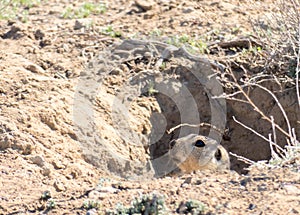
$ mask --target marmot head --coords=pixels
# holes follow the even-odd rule
[[[229,169],[230,165],[229,155],[224,147],[220,145],[217,141],[211,138],[201,135],[191,134],[186,136],[170,142],[171,148],[169,152],[170,157],[178,166],[183,172],[189,172],[203,169],[222,170]]]

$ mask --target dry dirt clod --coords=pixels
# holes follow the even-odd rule
[[[108,187],[101,187],[97,188],[97,191],[104,193],[114,193],[118,192],[118,189],[114,188],[110,186]]]
[[[155,3],[151,0],[150,1],[144,0],[135,0],[135,4],[139,7],[145,11],[151,10],[153,7]]]
[[[24,68],[34,73],[39,74],[44,74],[46,73],[44,69],[41,67],[35,64],[30,64],[28,65]]]
[[[80,22],[82,21],[77,20],[75,21],[74,30],[78,30],[85,27],[84,23]]]
[[[89,199],[93,199],[102,200],[106,198],[107,196],[108,198],[108,193],[96,191],[97,190],[92,190],[94,191],[89,192],[88,197]]]
[[[16,39],[21,37],[22,35],[21,30],[22,29],[18,26],[13,25],[9,31],[5,33],[2,37],[4,39]]]
[[[45,164],[45,159],[42,157],[44,156],[36,155],[30,158],[30,159],[32,162],[40,167],[43,167]]]
[[[35,31],[34,36],[36,40],[38,40],[43,39],[43,38],[45,35],[45,33],[41,30],[39,29]]]
[[[47,112],[49,113],[43,113],[40,115],[41,119],[42,122],[49,126],[49,128],[51,128],[52,130],[56,130],[60,127],[57,124],[56,119],[55,121],[55,116],[52,116],[56,113],[52,112]]]
[[[67,167],[63,164],[62,163],[62,162],[58,160],[54,160],[52,163],[52,165],[53,165],[55,169],[64,169]]]
[[[286,192],[288,195],[296,195],[300,196],[300,189],[298,188],[296,187],[298,186],[292,185],[284,185],[283,188]]]
[[[47,166],[43,166],[42,171],[41,172],[43,176],[49,176],[51,173],[51,169]]]
[[[188,14],[186,13],[190,13],[194,11],[194,8],[190,7],[186,7],[188,8],[184,8],[183,7],[182,12]]]
[[[192,183],[192,177],[187,177],[184,181],[183,183],[190,184]]]
[[[57,192],[65,191],[66,189],[65,185],[64,184],[64,183],[59,180],[56,180],[53,185]]]

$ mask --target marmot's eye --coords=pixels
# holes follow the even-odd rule
[[[198,140],[195,142],[195,146],[198,147],[204,147],[205,145],[205,144],[202,140]]]
[[[215,153],[215,155],[214,155],[217,160],[217,161],[221,160],[222,154],[220,149],[218,149]]]

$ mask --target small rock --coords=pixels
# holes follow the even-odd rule
[[[248,207],[249,210],[254,210],[256,207],[256,205],[251,203],[250,203]]]
[[[117,68],[113,69],[110,73],[110,75],[119,75],[123,73],[123,71],[121,69]]]
[[[74,179],[78,178],[78,177],[82,176],[83,173],[81,169],[84,168],[79,165],[73,164],[73,165],[68,167],[67,171],[69,176]]]
[[[30,158],[30,159],[32,162],[40,167],[43,167],[45,165],[45,161],[43,157],[39,155],[37,155]]]
[[[101,200],[105,199],[108,195],[108,193],[99,192],[99,191],[94,190],[90,192],[89,193],[88,195],[89,199],[96,199]]]
[[[258,185],[257,189],[259,192],[266,191],[268,190],[268,186],[265,184],[260,184],[262,185]]]
[[[87,215],[97,215],[98,213],[96,209],[94,208],[89,210],[88,210],[86,214]]]
[[[56,180],[53,185],[57,192],[65,191],[66,189],[64,185],[61,181],[57,180]]]
[[[240,181],[240,185],[245,187],[250,181],[251,183],[251,178],[247,177],[248,178],[245,178]]]
[[[52,44],[52,41],[51,40],[46,38],[46,39],[41,40],[39,44],[41,48],[42,47],[43,49],[43,47],[48,46]]]
[[[78,30],[85,27],[83,23],[77,20],[75,21],[74,30]]]
[[[186,183],[184,183],[180,185],[182,186],[180,187],[184,188],[188,187],[188,184]]]
[[[190,184],[191,184],[192,180],[192,177],[187,177],[184,181],[183,183]]]
[[[149,0],[148,1],[144,0],[135,0],[135,4],[142,9],[142,10],[147,11],[152,9],[154,5],[154,2]]]
[[[36,40],[44,39],[42,38],[46,35],[39,29],[35,31],[34,36]]]
[[[188,209],[185,203],[183,202],[182,201],[176,210],[177,213],[181,214],[185,214],[186,213]]]
[[[2,37],[4,39],[17,39],[21,37],[22,37],[21,28],[18,26],[13,25],[9,31],[5,33]]]
[[[40,115],[41,119],[41,121],[47,125],[49,125],[47,126],[53,130],[57,130],[58,128],[58,126],[55,119],[53,115],[50,115],[53,113],[44,113]]]
[[[190,13],[194,11],[194,8],[190,7],[186,7],[188,8],[183,8],[182,12],[185,13]]]
[[[43,167],[41,172],[43,176],[49,176],[51,172],[50,168],[46,166]]]
[[[27,155],[31,154],[34,149],[34,145],[28,142],[22,142],[20,146],[21,147],[19,147],[22,152],[23,155]]]
[[[176,189],[172,189],[169,191],[172,196],[175,195],[176,195],[177,190]]]
[[[105,193],[115,193],[119,190],[118,189],[111,187],[101,187],[97,188],[97,191]]]
[[[1,134],[0,139],[0,150],[4,150],[8,148],[11,148],[13,140],[13,136],[7,133],[3,133],[5,134]]]
[[[55,169],[65,169],[65,165],[64,165],[59,161],[53,161],[52,164],[53,165]]]
[[[293,185],[284,185],[283,189],[284,187],[284,190],[288,193],[286,194],[293,195],[300,195],[300,189]]]
[[[41,67],[35,64],[30,64],[28,65],[24,68],[34,73],[41,74],[45,74],[45,70]]]

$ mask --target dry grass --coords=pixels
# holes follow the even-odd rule
[[[274,164],[281,166],[292,160],[296,157],[300,157],[300,145],[299,140],[296,135],[295,124],[292,125],[284,106],[281,104],[274,91],[267,87],[269,81],[283,89],[287,86],[291,89],[295,89],[296,93],[295,102],[298,106],[298,111],[300,111],[299,73],[300,67],[300,0],[289,0],[287,1],[279,0],[274,3],[276,9],[262,19],[253,22],[254,31],[257,33],[258,44],[263,44],[263,54],[257,52],[253,54],[259,56],[260,61],[248,62],[250,64],[260,64],[261,72],[255,74],[238,61],[225,61],[226,69],[219,72],[219,79],[225,88],[232,90],[217,97],[248,104],[256,112],[265,120],[269,123],[272,128],[272,132],[266,136],[257,131],[234,117],[233,120],[238,124],[261,138],[265,141],[269,143],[272,157],[267,165]],[[286,124],[285,128],[274,119],[274,116],[269,115],[258,106],[258,101],[254,101],[249,95],[251,89],[259,88],[263,92],[267,94],[275,102],[281,113]],[[248,164],[255,164],[255,162],[235,154],[231,154]],[[286,143],[278,143],[278,132],[285,137]],[[239,68],[243,75],[238,75],[233,68]],[[280,146],[285,145],[285,147]]]

